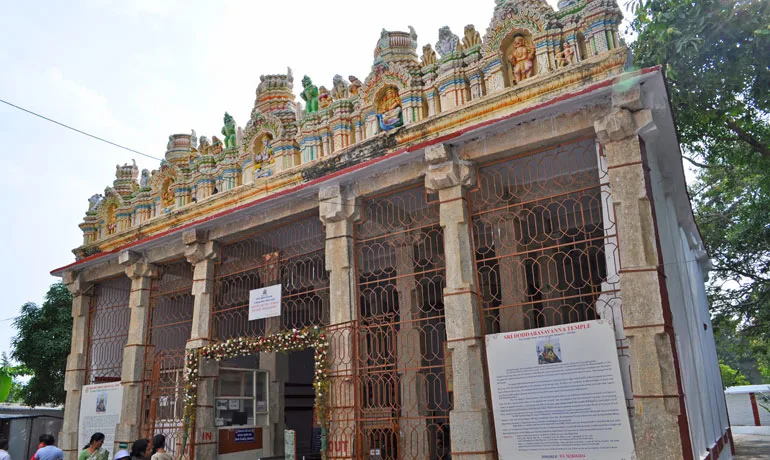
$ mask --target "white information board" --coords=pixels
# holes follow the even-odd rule
[[[115,429],[120,420],[122,406],[123,388],[120,382],[88,385],[82,387],[78,435],[80,448],[88,444],[93,433],[100,432],[105,435],[104,448],[113,453]]]
[[[620,374],[613,325],[604,321],[589,321],[558,326],[506,333],[486,335],[488,364],[499,459],[533,460],[538,459],[629,460],[636,459]]]
[[[278,316],[281,316],[281,284],[279,284],[256,289],[250,291],[249,300],[249,321]]]

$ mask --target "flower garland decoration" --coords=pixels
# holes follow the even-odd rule
[[[315,411],[324,433],[328,430],[329,361],[329,346],[325,333],[317,326],[308,328],[287,330],[273,335],[260,337],[241,337],[186,351],[186,363],[184,399],[184,433],[183,452],[190,429],[195,426],[200,363],[201,359],[213,359],[217,361],[264,352],[275,352],[288,353],[309,348],[314,348],[314,369]],[[326,459],[326,443],[322,443],[322,455]]]

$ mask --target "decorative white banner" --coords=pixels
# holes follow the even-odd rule
[[[278,316],[281,316],[281,284],[279,284],[256,289],[250,291],[249,300],[249,321]]]
[[[552,459],[614,460],[631,460],[636,458],[619,368],[614,330],[611,323],[602,320],[490,335],[486,336],[488,364],[499,459],[533,460]]]
[[[123,388],[121,382],[112,382],[110,383],[96,384],[83,386],[81,396],[80,415],[78,432],[80,449],[88,443],[92,435],[97,432],[102,432],[105,436],[103,447],[113,454],[115,429],[120,420],[122,406]]]

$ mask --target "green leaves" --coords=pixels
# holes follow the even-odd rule
[[[763,0],[697,0],[632,0],[633,15],[632,28],[639,36],[632,46],[637,66],[644,67],[662,64],[666,72],[671,100],[683,153],[698,167],[696,180],[690,185],[697,223],[715,265],[709,289],[712,311],[736,319],[735,330],[741,333],[770,340],[770,2]]]
[[[71,315],[72,303],[71,294],[62,283],[52,285],[46,295],[42,307],[30,302],[23,305],[21,309],[21,315],[13,322],[19,334],[12,339],[13,348],[12,357],[23,365],[32,376],[24,389],[22,396],[25,403],[32,406],[44,404],[62,404],[65,398],[64,381],[66,361],[70,348],[72,321]]]

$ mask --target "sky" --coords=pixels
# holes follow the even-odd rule
[[[418,54],[425,43],[436,44],[439,27],[447,25],[461,38],[464,25],[473,23],[483,36],[492,17],[494,0],[393,0],[383,3],[343,0],[328,2],[297,0],[292,2],[167,0],[74,0],[31,7],[23,2],[0,0],[3,22],[0,32],[0,98],[61,122],[161,159],[170,134],[196,131],[199,136],[219,134],[225,110],[243,127],[248,120],[261,74],[285,73],[288,66],[294,71],[296,94],[303,75],[308,74],[316,85],[330,88],[334,74],[366,79],[381,29],[406,31],[413,25],[418,35]],[[112,185],[116,164],[130,163],[134,158],[140,168],[157,169],[160,162],[85,137],[0,103],[0,132],[3,179],[0,183],[0,239],[4,244],[4,256],[0,265],[0,352],[9,352],[14,330],[12,324],[24,302],[41,303],[49,286],[58,280],[48,272],[75,260],[71,250],[83,243],[79,225],[89,204],[86,199]]]

